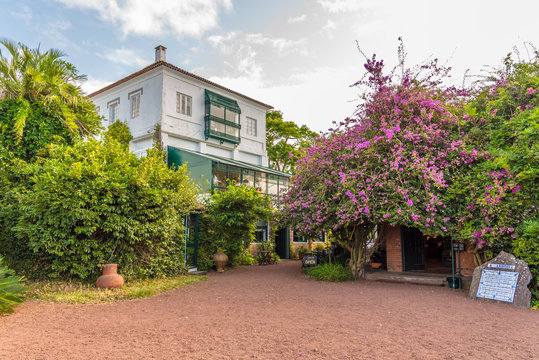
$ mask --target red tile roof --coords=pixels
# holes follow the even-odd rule
[[[159,67],[164,66],[171,69],[188,76],[199,81],[206,83],[215,87],[236,95],[250,101],[265,107],[268,109],[273,109],[273,106],[266,104],[218,84],[186,71],[167,62],[163,61],[158,61],[134,73],[111,84],[88,95],[90,98],[137,77],[143,74]]]

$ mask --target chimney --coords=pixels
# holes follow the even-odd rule
[[[166,62],[166,47],[160,45],[156,47],[155,48],[155,62],[163,61]]]

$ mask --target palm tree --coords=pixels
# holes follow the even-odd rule
[[[85,95],[80,86],[81,82],[87,79],[85,75],[80,75],[74,65],[62,59],[65,55],[60,50],[51,49],[43,53],[38,49],[30,49],[26,45],[3,39],[0,43],[6,49],[9,56],[5,57],[0,49],[0,87],[2,91],[0,99],[16,99],[20,105],[14,120],[14,133],[20,138],[23,133],[26,121],[31,110],[30,104],[40,101],[49,113],[60,115],[65,128],[82,136],[95,134],[100,129],[100,121],[93,104]]]

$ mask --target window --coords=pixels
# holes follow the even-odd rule
[[[177,92],[177,96],[176,111],[181,114],[191,116],[192,114],[191,110],[192,108],[192,97],[181,93]]]
[[[216,188],[221,188],[225,189],[227,185],[227,175],[226,168],[225,166],[221,166],[217,163],[213,163],[213,187]]]
[[[248,135],[257,136],[257,120],[252,118],[247,117],[246,120],[246,131]]]
[[[205,93],[206,97],[205,108],[205,134],[206,138],[216,138],[222,142],[226,141],[236,144],[240,143],[240,131],[241,127],[240,122],[240,118],[241,110],[238,105],[237,101],[212,92],[206,89]]]
[[[117,98],[107,103],[107,107],[109,110],[109,125],[113,124],[117,119],[118,121],[118,106],[120,102],[120,98]]]
[[[137,90],[136,90],[128,94],[128,98],[130,101],[130,116],[132,119],[138,117],[140,114],[140,101],[142,93],[142,88]]]
[[[307,238],[305,236],[301,235],[296,231],[294,231],[293,238],[293,242],[300,242],[305,243],[307,242]]]
[[[258,243],[264,242],[268,240],[267,233],[267,223],[262,221],[258,221],[256,224],[255,238],[255,242]]]

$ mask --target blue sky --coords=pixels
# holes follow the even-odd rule
[[[396,64],[397,37],[404,36],[410,65],[435,57],[445,61],[454,68],[453,77],[460,82],[466,69],[478,74],[483,64],[496,65],[516,44],[525,58],[524,41],[539,45],[539,33],[536,17],[539,12],[539,1],[526,0],[504,1],[459,0],[447,1],[411,0],[404,1],[346,0],[174,0],[70,0],[16,1],[0,0],[0,36],[42,49],[57,48],[65,52],[78,69],[90,78],[83,86],[88,91],[93,91],[140,69],[154,60],[154,47],[160,44],[167,47],[167,61],[178,66],[274,106],[284,112],[285,118],[318,130],[327,130],[333,120],[339,121],[352,114],[358,102],[358,89],[348,87],[362,76],[363,60],[356,47],[356,41],[367,54],[375,53],[389,64]]]

